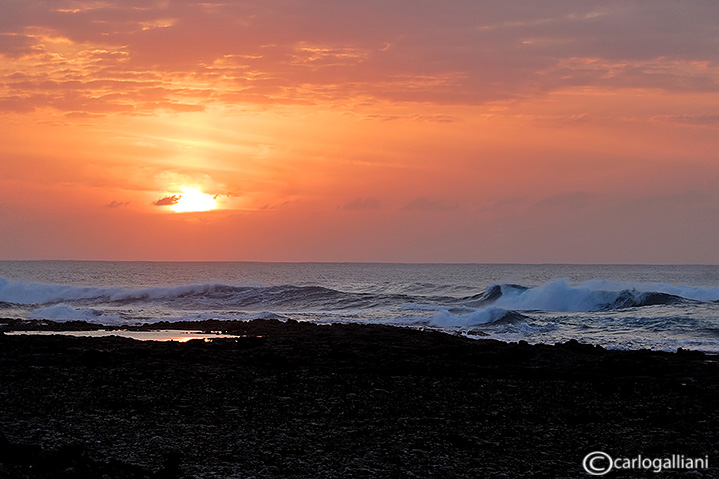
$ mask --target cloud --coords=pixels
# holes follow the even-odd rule
[[[715,49],[719,38],[719,1],[594,2],[589,0],[544,2],[409,1],[377,2],[301,2],[270,0],[239,2],[142,2],[131,0],[108,0],[101,2],[47,2],[39,0],[8,0],[0,25],[0,56],[5,64],[0,71],[1,96],[15,98],[0,107],[13,111],[25,111],[16,101],[24,98],[32,108],[47,106],[61,110],[116,114],[140,114],[159,110],[200,111],[210,105],[237,102],[272,104],[302,104],[360,98],[364,101],[429,102],[437,104],[480,104],[584,86],[607,88],[659,88],[669,91],[719,91],[719,72]],[[31,81],[8,76],[19,71],[33,73]],[[452,121],[450,116],[438,116],[424,121]]]
[[[345,204],[342,208],[344,210],[375,210],[380,208],[380,203],[378,199],[371,197],[358,197],[353,200]]]
[[[108,208],[115,208],[127,206],[130,204],[130,201],[119,202],[115,200],[114,200],[105,206]]]
[[[418,114],[413,116],[414,121],[422,121],[434,123],[453,123],[459,121],[459,118],[450,115],[440,114],[434,114],[428,115]]]
[[[181,195],[173,195],[171,196],[167,196],[157,200],[153,203],[153,205],[158,206],[170,206],[175,204],[179,202],[181,197]]]
[[[457,210],[459,209],[459,205],[455,203],[448,203],[444,200],[440,199],[426,197],[422,196],[415,199],[406,205],[402,210],[409,211],[446,211]]]
[[[483,205],[474,210],[475,213],[484,214],[505,214],[510,211],[523,207],[527,200],[523,197],[509,197],[494,201],[488,204]]]
[[[710,126],[719,125],[719,114],[714,114],[712,115],[665,115],[652,117],[655,120],[694,125],[699,125]]]
[[[32,47],[33,43],[32,39],[25,36],[16,34],[12,32],[0,32],[0,51],[3,55],[11,58],[15,58],[32,53],[33,51]]]
[[[569,192],[543,198],[535,202],[532,206],[538,209],[556,209],[577,210],[586,208],[592,199],[592,195],[585,192]]]

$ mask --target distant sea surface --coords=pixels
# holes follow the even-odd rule
[[[172,262],[0,261],[0,317],[63,321],[78,320],[111,325],[212,319],[229,320],[270,319],[308,321],[319,323],[370,323],[434,329],[476,337],[487,337],[509,342],[552,343],[571,339],[612,348],[674,350],[680,347],[719,353],[719,266],[436,264]]]

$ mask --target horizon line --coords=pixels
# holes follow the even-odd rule
[[[696,266],[719,267],[719,264],[701,263],[626,263],[592,262],[585,263],[577,262],[509,262],[495,261],[486,262],[472,261],[468,262],[462,261],[430,261],[426,262],[410,261],[313,261],[291,260],[274,261],[270,260],[149,260],[145,259],[139,260],[132,260],[122,259],[118,260],[98,259],[0,259],[0,262],[73,262],[77,263],[84,262],[89,263],[93,262],[98,263],[227,263],[278,264],[327,264],[406,265],[496,265],[519,266]]]

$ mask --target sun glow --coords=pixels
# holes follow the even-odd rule
[[[182,193],[179,198],[171,207],[174,212],[194,212],[209,211],[215,209],[217,206],[217,201],[213,196],[202,192],[195,188],[187,187],[182,189]]]

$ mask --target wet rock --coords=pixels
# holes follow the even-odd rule
[[[628,455],[644,452],[702,457],[716,449],[719,412],[715,406],[719,387],[719,363],[716,357],[641,351],[609,351],[573,341],[555,346],[505,343],[383,326],[342,325],[328,326],[276,321],[255,321],[200,326],[239,334],[238,340],[188,343],[141,342],[116,337],[100,338],[4,336],[0,348],[0,478],[100,477],[131,478],[288,477],[292,478],[427,477],[581,477],[581,460],[589,451],[605,449]],[[669,471],[662,477],[688,477]]]

